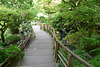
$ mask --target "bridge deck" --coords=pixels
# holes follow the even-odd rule
[[[55,64],[53,53],[52,46],[53,42],[52,44],[52,38],[51,37],[47,32],[40,30],[40,27],[38,26],[33,26],[33,27],[36,37],[32,44],[30,44],[30,45],[26,52],[22,61],[22,63],[19,63],[21,64],[17,67],[56,67],[56,62]]]

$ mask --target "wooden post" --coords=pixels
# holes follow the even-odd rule
[[[73,57],[70,53],[69,55],[68,62],[68,67],[73,67]]]
[[[54,48],[55,40],[55,36],[53,32],[53,50]]]
[[[49,34],[51,31],[50,32],[51,28],[49,25]]]
[[[48,24],[47,26],[47,32],[48,30]]]
[[[45,30],[45,23],[44,25],[44,32]]]
[[[58,56],[59,44],[57,40],[56,43],[56,50],[55,54],[56,62],[57,62],[59,57]]]
[[[42,29],[42,24],[40,24],[40,29]]]
[[[52,38],[54,33],[52,28],[52,30]]]

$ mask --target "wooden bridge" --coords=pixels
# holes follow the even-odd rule
[[[19,64],[18,67],[58,67],[56,63],[57,63],[58,59],[61,60],[61,61],[65,67],[73,67],[73,58],[75,58],[81,62],[83,64],[88,67],[95,67],[93,66],[85,61],[86,60],[81,59],[80,57],[75,54],[61,43],[57,38],[55,33],[54,28],[46,24],[40,24],[40,26],[33,26],[34,31],[36,36],[35,41],[33,41],[33,42],[29,47],[26,52],[24,57],[22,61],[23,62]],[[68,61],[59,50],[59,48],[62,48],[66,50],[66,52],[70,53],[67,55],[69,56],[68,59]],[[44,31],[48,31],[50,33],[48,33]],[[51,37],[50,35],[51,33]]]

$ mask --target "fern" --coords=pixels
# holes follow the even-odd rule
[[[8,56],[15,57],[17,55],[15,54],[11,54],[14,53],[18,52],[18,53],[20,60],[23,56],[23,52],[22,54],[21,48],[20,50],[17,46],[14,45],[13,47],[12,45],[8,48],[9,47],[4,47],[0,52],[0,63],[2,63]]]

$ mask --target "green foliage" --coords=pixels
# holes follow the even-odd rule
[[[86,42],[84,43],[85,45],[86,50],[88,50],[88,51],[91,50],[98,48],[100,48],[100,35],[93,35],[90,37],[84,37],[84,40],[82,40]],[[88,48],[89,49],[87,49],[87,48]]]
[[[14,57],[15,55],[16,57],[16,53],[17,51],[20,59],[21,59],[23,55],[22,51],[16,46],[11,46],[8,48],[9,47],[4,47],[0,52],[0,63],[4,62],[8,56]],[[12,55],[12,53],[13,53],[13,54]]]
[[[16,34],[12,35],[11,35],[7,37],[6,36],[6,41],[8,44],[12,44],[18,42],[20,40],[20,36],[19,36]]]
[[[83,50],[78,49],[73,51],[76,55],[77,55],[81,57],[83,59],[87,60],[85,56],[85,51]],[[73,58],[73,67],[87,67],[85,65],[80,62],[80,61],[75,58]],[[68,60],[69,56],[69,53],[65,50],[62,48],[59,49],[59,50],[66,59]],[[59,64],[59,67],[64,67],[64,66],[60,60],[58,60]],[[64,60],[63,58],[63,60],[66,64],[67,66],[67,64]]]
[[[18,13],[21,15],[18,16],[18,20],[14,21],[16,22],[14,23],[10,26],[10,28],[12,32],[16,32],[18,29],[18,34],[19,32],[19,27],[22,22],[29,23],[33,20],[37,13],[36,14],[35,10],[18,10]]]
[[[47,23],[48,22],[46,17],[42,16],[40,16],[39,19],[41,22],[42,23]]]
[[[88,62],[92,64],[92,65],[96,67],[100,67],[100,53],[98,56],[92,57],[94,58],[88,61]]]
[[[58,12],[54,14],[56,15],[53,16],[53,18],[51,18],[51,22],[50,22],[52,26],[58,30],[59,32],[61,29],[61,27],[62,29],[66,21],[66,18],[65,20],[59,12]]]
[[[97,22],[96,18],[97,20],[97,15],[96,17],[97,13],[96,9],[90,8],[86,6],[80,6],[78,7],[73,11],[68,11],[63,13],[63,17],[67,19],[67,23],[71,24],[72,21],[73,23],[73,25],[78,29],[85,27],[88,28],[92,27],[93,30],[95,27],[95,23],[98,23],[100,21],[98,20]],[[65,15],[65,13],[66,13],[66,14]]]
[[[21,55],[23,55],[21,50],[16,46],[12,46],[11,44],[15,44],[16,42],[20,40],[20,37],[18,36],[20,24],[23,23],[30,23],[36,15],[37,14],[33,7],[34,3],[33,5],[33,0],[0,0],[0,36],[1,34],[0,39],[0,47],[4,48],[0,51],[0,63],[4,62],[5,60],[5,58],[6,60],[8,56],[14,57],[18,51],[18,53],[20,58],[23,56]],[[30,25],[27,25],[27,26],[26,30],[29,31],[33,30],[32,29],[32,28]],[[29,29],[29,26],[31,27],[31,29]],[[9,28],[10,30],[7,29]],[[10,44],[9,46],[7,45]],[[2,43],[1,41],[2,39]],[[12,35],[13,34],[15,35]]]
[[[30,6],[31,8],[34,4],[33,5],[33,0],[1,0],[0,3],[0,5],[5,5],[7,7],[11,8],[15,8],[26,9],[30,9]]]
[[[73,52],[80,57],[85,60],[89,60],[86,58],[85,52],[86,54],[85,50],[77,49],[74,51]],[[74,64],[73,62],[73,67],[87,67],[85,65],[75,58],[73,60]]]
[[[29,23],[24,23],[22,24],[21,25],[21,29],[25,32],[29,32],[33,30],[32,27],[33,26]]]
[[[8,27],[11,26],[11,25],[13,22],[17,17],[17,12],[14,10],[3,7],[0,7],[0,24],[1,38],[4,43],[5,41],[4,34]]]
[[[0,42],[0,46],[7,46],[8,44],[6,42],[2,43],[4,42]]]
[[[68,33],[66,37],[63,39],[66,40],[70,43],[68,44],[75,46],[79,49],[84,49],[88,51],[95,49],[100,47],[100,35],[95,35],[95,33],[90,36],[92,37],[89,36],[89,32],[85,30],[84,31],[82,30],[79,31],[74,33]]]
[[[16,10],[7,8],[2,6],[1,8],[0,6],[0,28],[2,41],[5,42],[5,39],[4,34],[8,27],[9,28],[10,28],[12,33],[15,34],[17,31],[17,35],[19,33],[19,29],[18,29],[21,23],[24,22],[31,22],[36,15],[35,11],[33,10]],[[16,31],[15,32],[15,30],[16,30]]]
[[[91,50],[89,53],[94,56],[99,55],[100,55],[100,48],[96,48],[96,49]]]
[[[22,18],[25,22],[31,22],[33,19],[37,14],[35,10],[21,10],[21,14]]]
[[[51,13],[50,8],[46,7],[44,7],[45,11],[45,13],[50,14]]]
[[[64,39],[65,40],[67,40],[68,41],[70,45],[74,45],[75,46],[79,49],[80,47],[80,49],[84,49],[84,44],[82,43],[83,41],[83,37],[87,37],[86,36],[88,37],[88,33],[89,35],[88,31],[85,31],[81,30],[79,31],[74,33],[70,33],[70,31]],[[81,38],[80,39],[80,37],[81,37]]]
[[[100,55],[100,35],[96,33],[96,28],[97,28],[96,24],[99,23],[100,23],[100,1],[98,0],[62,0],[62,3],[58,5],[58,12],[60,9],[60,12],[55,13],[53,17],[51,17],[51,20],[49,24],[51,24],[56,30],[60,31],[61,29],[61,28],[66,30],[67,34],[65,38],[63,39],[67,41],[68,41],[69,45],[75,46],[76,50],[72,52],[76,53],[79,56],[87,61],[88,61],[93,65],[96,67],[99,67],[100,66],[99,62],[100,61],[96,59],[96,56],[99,56]],[[86,67],[83,64],[78,61],[79,60],[74,59],[74,63],[73,66],[76,67]],[[90,54],[93,58],[88,58],[85,54],[86,52]],[[66,55],[66,52],[62,51],[63,54]],[[61,63],[59,64],[63,64],[60,62],[62,61],[58,61]],[[64,67],[62,65],[60,66]],[[94,58],[94,62],[93,60]],[[99,59],[99,57],[98,58]]]

